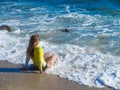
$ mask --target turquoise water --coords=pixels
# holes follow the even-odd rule
[[[4,0],[0,2],[0,25],[5,24],[9,25],[16,30],[16,28],[20,29],[21,33],[26,33],[28,34],[32,32],[36,32],[40,34],[42,39],[43,38],[49,40],[50,42],[61,43],[69,43],[78,45],[83,46],[90,46],[95,48],[103,53],[112,53],[110,54],[115,55],[119,56],[120,54],[120,29],[119,31],[120,23],[120,12],[119,1],[107,0],[91,0],[93,1],[85,0],[69,0],[71,1],[63,0],[58,0],[60,1],[53,0],[51,1],[47,0],[43,1],[37,0],[33,2],[34,1],[20,0]],[[71,29],[71,32],[66,34],[62,32],[60,32],[60,29],[65,29],[63,28],[67,28]],[[49,35],[45,34],[49,31],[50,31]]]
[[[106,85],[120,90],[119,76],[120,77],[120,33],[120,0],[58,0],[33,0],[35,1],[29,0],[0,0],[0,25],[8,25],[13,28],[13,32],[7,33],[9,32],[0,31],[0,60],[6,60],[15,63],[24,63],[25,59],[25,53],[28,43],[28,41],[31,35],[36,33],[40,35],[42,42],[40,43],[43,48],[44,52],[51,51],[59,55],[61,60],[62,66],[61,64],[57,67],[47,72],[53,74],[55,74],[75,81],[81,84],[92,86],[101,87]],[[68,32],[62,32],[62,29],[66,29],[64,28],[68,28],[72,31]],[[79,68],[87,68],[87,70],[82,70]],[[63,68],[67,68],[64,71]]]

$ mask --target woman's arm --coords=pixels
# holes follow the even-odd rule
[[[25,67],[27,70],[29,62],[30,61],[30,57],[26,54],[26,58]]]

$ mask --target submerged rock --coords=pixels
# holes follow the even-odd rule
[[[70,32],[71,30],[67,28],[66,29],[62,29],[61,31],[66,32]]]

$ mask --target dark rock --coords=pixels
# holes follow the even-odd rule
[[[70,32],[70,29],[66,28],[66,29],[61,30],[64,32]]]
[[[2,25],[1,27],[0,25],[0,30],[8,30],[6,31],[10,32],[12,31],[11,27],[6,25]]]

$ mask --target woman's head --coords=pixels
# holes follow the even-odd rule
[[[37,34],[35,34],[31,36],[29,42],[29,44],[27,50],[27,55],[31,56],[30,57],[34,56],[34,50],[35,46],[39,44],[40,40],[39,35]]]
[[[30,47],[32,45],[33,46],[34,45],[35,46],[39,43],[40,39],[38,34],[35,34],[31,36],[29,42]]]

